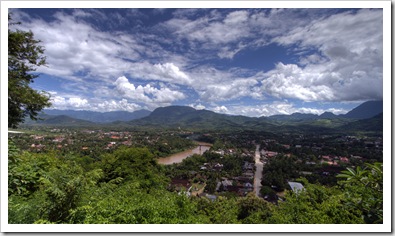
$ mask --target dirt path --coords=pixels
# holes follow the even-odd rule
[[[260,196],[261,182],[263,166],[263,164],[260,159],[261,155],[260,155],[259,147],[261,146],[257,145],[255,153],[255,165],[256,167],[254,179],[254,191],[256,195],[257,196],[259,197]]]

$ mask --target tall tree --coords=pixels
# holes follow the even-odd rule
[[[14,30],[10,29],[10,26],[21,23],[13,23],[9,14],[8,45],[8,127],[15,128],[24,121],[25,117],[28,116],[35,121],[40,110],[51,105],[49,94],[43,91],[38,91],[31,88],[29,83],[33,83],[38,74],[34,73],[38,67],[46,64],[43,47],[38,44],[42,41],[34,39],[34,35],[31,31],[27,32],[18,29]]]

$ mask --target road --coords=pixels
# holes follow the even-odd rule
[[[263,166],[263,164],[260,159],[261,155],[259,150],[260,146],[258,145],[256,146],[255,157],[255,165],[256,167],[254,179],[254,191],[257,197],[259,197],[260,196],[261,182]]]

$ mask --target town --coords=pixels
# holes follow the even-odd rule
[[[167,190],[174,191],[191,196],[205,197],[214,200],[219,196],[231,197],[244,196],[252,192],[270,202],[275,203],[284,196],[284,189],[293,190],[294,183],[298,183],[298,179],[304,178],[311,182],[331,186],[335,185],[337,180],[335,176],[347,167],[353,168],[366,162],[382,162],[383,151],[382,136],[347,136],[336,134],[322,134],[310,135],[285,133],[280,135],[269,133],[244,131],[236,133],[224,132],[200,133],[195,131],[181,130],[163,130],[159,132],[114,130],[84,129],[74,128],[34,127],[20,133],[9,133],[10,139],[22,150],[27,150],[31,152],[55,152],[60,154],[71,153],[79,155],[93,162],[97,161],[103,153],[111,153],[118,148],[123,146],[132,147],[146,147],[159,159],[191,149],[197,148],[197,142],[205,142],[207,146],[206,151],[198,154],[178,156],[174,164],[166,166],[166,174],[171,180]]]

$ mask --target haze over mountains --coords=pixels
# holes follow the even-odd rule
[[[294,113],[290,115],[276,115],[268,117],[257,117],[236,116],[221,114],[206,110],[197,110],[191,107],[185,106],[171,106],[158,108],[151,112],[146,110],[141,110],[133,112],[120,111],[103,113],[90,111],[56,110],[44,110],[45,114],[40,117],[44,120],[26,122],[27,125],[53,125],[76,126],[113,125],[132,127],[161,127],[172,128],[183,127],[209,129],[256,129],[277,130],[286,129],[321,128],[333,128],[371,130],[382,130],[383,101],[368,101],[360,105],[343,115],[336,115],[330,112],[326,112],[320,115],[310,114]]]

